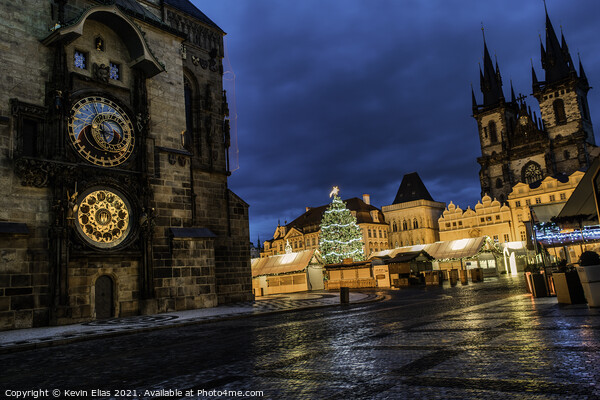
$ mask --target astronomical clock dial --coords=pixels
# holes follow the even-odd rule
[[[68,128],[70,141],[78,153],[86,160],[96,165],[104,167],[114,167],[123,163],[131,156],[134,146],[134,128],[127,114],[114,102],[105,98],[96,96],[81,99],[72,108]]]
[[[77,229],[88,243],[101,248],[111,248],[116,246],[126,238],[131,228],[131,222],[130,207],[125,199],[113,191],[104,189],[105,190],[96,190],[89,193],[82,199],[77,210],[76,223]]]

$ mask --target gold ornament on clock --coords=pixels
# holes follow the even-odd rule
[[[68,126],[70,142],[81,157],[93,164],[104,167],[114,167],[124,163],[132,154],[135,140],[133,124],[123,109],[113,101],[99,96],[86,97],[78,101],[72,108]]]
[[[84,239],[93,245],[104,248],[114,247],[123,241],[127,236],[130,230],[130,213],[129,208],[124,198],[109,190],[96,190],[86,195],[80,203],[77,213],[77,229],[83,235]]]

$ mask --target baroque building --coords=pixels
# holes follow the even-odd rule
[[[291,222],[284,225],[278,224],[272,239],[265,241],[261,257],[266,257],[281,254],[286,254],[286,246],[290,252],[296,252],[306,250],[319,249],[319,242],[320,226],[323,214],[330,204],[317,207],[307,207],[305,212]],[[384,214],[376,207],[370,204],[370,195],[364,194],[363,199],[353,198],[344,200],[347,207],[355,218],[362,232],[364,247],[364,253],[367,258],[373,252],[388,249],[388,225],[385,221]]]
[[[506,204],[502,204],[497,200],[486,195],[475,205],[474,210],[469,207],[465,211],[451,202],[443,214],[439,219],[440,241],[447,241],[488,236],[496,242],[509,242],[517,240],[513,237],[512,229],[511,210]]]
[[[3,187],[0,204],[0,330],[214,306],[220,303],[252,299],[247,204],[227,188],[229,133],[227,98],[222,86],[223,31],[187,0],[43,0],[0,3],[0,33],[3,39],[3,61],[0,66],[0,183]]]
[[[383,206],[382,210],[390,227],[389,243],[391,248],[420,244],[433,243],[440,240],[438,220],[445,208],[445,203],[434,201],[418,174],[415,172],[404,175],[393,203],[387,206]]]
[[[498,62],[493,64],[484,37],[483,72],[480,67],[480,87],[484,100],[480,104],[472,90],[472,111],[477,123],[481,147],[481,156],[477,160],[481,167],[480,172],[481,196],[488,194],[502,203],[506,201],[513,186],[520,182],[530,184],[541,180],[548,176],[569,175],[575,171],[587,169],[591,162],[590,152],[596,147],[587,99],[587,93],[590,88],[581,60],[576,69],[563,34],[559,40],[546,11],[545,47],[541,42],[541,60],[545,80],[539,80],[532,64],[532,82],[533,94],[540,108],[540,119],[527,103],[525,96],[516,96],[511,83],[510,99],[505,98],[502,87],[502,80]]]

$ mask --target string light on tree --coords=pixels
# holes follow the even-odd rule
[[[357,224],[356,219],[347,208],[345,204],[338,195],[340,189],[336,186],[332,190],[330,194],[333,198],[332,202],[323,215],[320,227],[320,232],[319,245],[320,251],[326,263],[340,263],[345,259],[350,258],[359,261],[364,259],[364,245],[360,228]]]

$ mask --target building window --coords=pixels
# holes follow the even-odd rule
[[[564,160],[568,160],[570,158],[570,154],[568,150],[564,150],[563,154],[564,158]]]
[[[500,220],[500,215],[496,215],[495,218],[496,220]]]
[[[541,204],[541,199],[540,197],[536,197],[535,200],[536,204]]]
[[[383,235],[381,230],[379,230],[379,238],[383,238]]]
[[[462,221],[458,221],[458,225],[461,226],[463,225]]]
[[[532,200],[528,199],[526,201],[526,206],[530,206],[531,205],[531,201]]]
[[[550,202],[552,202],[556,201],[555,199],[555,195],[551,195],[549,196]]]
[[[566,194],[564,193],[560,193],[560,199],[562,200],[566,200]]]
[[[490,139],[491,143],[497,143],[498,139],[497,134],[496,125],[494,121],[490,121],[488,125],[489,132],[490,136]]]
[[[509,236],[508,234],[504,234],[504,242],[509,242]]]
[[[313,236],[312,241],[312,245],[315,246],[316,244],[316,240]]]
[[[518,213],[520,214],[517,214],[517,218],[520,223],[522,220],[522,214]]]
[[[450,228],[451,224],[449,222],[445,224],[446,228]]]
[[[484,217],[481,217],[480,220],[481,223],[484,223],[485,221]]]
[[[456,221],[455,223],[454,221],[452,224],[453,227],[456,227],[457,225]]]
[[[413,221],[413,227],[414,229],[418,229],[418,222],[415,218]]]
[[[77,50],[74,53],[74,66],[77,68],[82,69],[86,69],[87,63],[87,58],[85,53]]]
[[[496,181],[496,188],[502,188],[503,184],[502,180],[499,177]]]
[[[494,242],[498,243],[497,242],[499,241],[499,237],[498,235],[494,235],[493,238]]]
[[[565,112],[564,101],[561,99],[556,99],[553,103],[553,107],[556,120],[556,124],[563,124],[567,122],[566,114]]]
[[[404,220],[403,223],[403,230],[407,230],[408,229],[408,225],[406,220]]]
[[[521,231],[520,234],[521,237],[521,241],[526,241],[527,239],[526,233],[525,231]]]
[[[487,222],[491,222],[492,221],[492,217],[491,216],[487,216],[486,219]]]
[[[392,230],[393,228],[393,232],[397,232],[397,225],[395,220],[393,223]]]
[[[384,238],[387,238],[387,231],[384,231]]]
[[[521,207],[521,202],[520,201],[516,201],[515,204],[516,207]]]
[[[109,65],[109,78],[113,80],[119,80],[120,78],[120,65],[115,63],[110,62]]]

